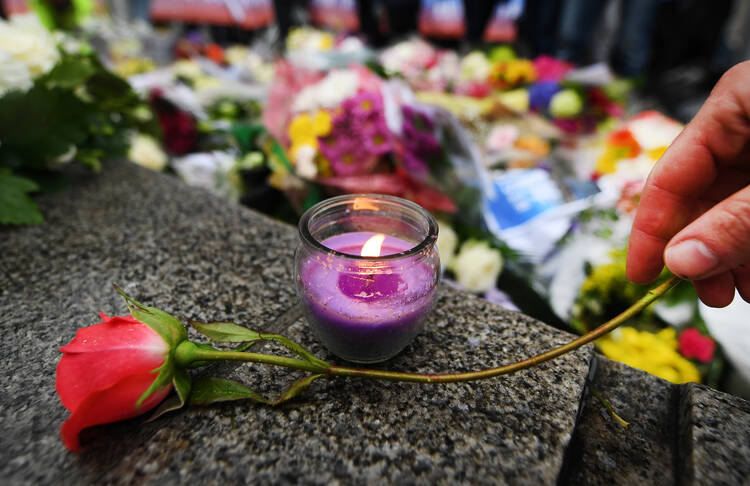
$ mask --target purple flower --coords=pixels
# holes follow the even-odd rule
[[[387,130],[372,130],[365,139],[365,146],[367,151],[378,156],[388,153],[391,149],[390,135]]]
[[[430,117],[426,114],[410,106],[406,105],[402,107],[402,112],[404,116],[403,123],[404,127],[408,126],[420,131],[432,132],[434,129],[434,125]]]
[[[405,151],[403,158],[403,163],[408,172],[413,175],[419,178],[423,176],[428,172],[428,168],[426,164],[420,158],[408,151]]]
[[[352,114],[356,118],[364,120],[369,120],[373,121],[378,118],[382,118],[383,106],[381,97],[374,93],[365,91],[351,98],[347,99],[344,103],[344,109]]]
[[[531,109],[537,111],[544,111],[549,105],[551,99],[555,94],[561,90],[559,83],[552,81],[545,81],[532,84],[529,88],[529,101]]]

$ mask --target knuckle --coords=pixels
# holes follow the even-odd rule
[[[750,199],[742,198],[732,198],[723,202],[721,215],[717,220],[717,228],[720,233],[719,237],[726,240],[735,250],[741,250],[746,253],[750,253]]]

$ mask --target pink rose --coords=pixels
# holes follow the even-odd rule
[[[61,428],[61,435],[67,448],[74,451],[80,449],[79,432],[86,427],[127,419],[141,414],[155,407],[165,398],[172,388],[171,381],[158,388],[139,404],[139,400],[159,376],[158,369],[166,362],[170,347],[161,336],[150,327],[130,316],[108,317],[101,312],[102,322],[78,330],[75,338],[67,345],[60,348],[64,354],[57,366],[56,389],[64,406],[70,411],[71,415]]]

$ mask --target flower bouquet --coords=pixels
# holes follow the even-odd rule
[[[148,106],[125,81],[105,68],[89,46],[65,34],[48,32],[33,15],[14,16],[10,21],[0,20],[0,130],[2,141],[0,148],[0,224],[27,224],[43,222],[42,214],[27,194],[56,187],[65,181],[56,169],[75,160],[93,170],[99,170],[103,159],[125,155],[128,149],[131,134],[141,132],[156,134],[157,129]]]
[[[398,82],[385,82],[363,66],[353,65],[346,69],[335,69],[325,73],[303,71],[283,61],[277,65],[277,75],[272,85],[263,119],[268,130],[284,147],[283,158],[276,154],[272,184],[289,192],[292,199],[300,207],[316,202],[324,194],[363,192],[383,193],[409,198],[433,211],[455,213],[470,189],[462,188],[462,181],[452,169],[451,149],[467,151],[465,141],[451,145],[450,140],[461,139],[460,126],[446,111],[416,103],[410,90]]]

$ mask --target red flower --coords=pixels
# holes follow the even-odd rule
[[[222,66],[225,62],[224,52],[223,48],[219,45],[214,43],[209,43],[203,49],[205,57]]]
[[[164,138],[165,147],[169,153],[176,155],[182,155],[191,151],[196,147],[198,136],[197,123],[193,115],[176,107],[173,103],[166,99],[160,89],[154,89],[150,94],[150,103],[156,115],[162,131]]]
[[[688,328],[680,334],[678,340],[680,353],[687,358],[694,358],[701,362],[705,363],[712,360],[716,345],[714,341],[711,337],[702,335],[696,328]]]
[[[75,338],[67,345],[60,348],[64,354],[57,366],[56,389],[64,406],[70,411],[71,415],[61,428],[61,434],[66,447],[71,450],[79,450],[79,432],[86,427],[123,420],[143,413],[153,408],[163,400],[172,388],[171,382],[157,389],[142,402],[138,401],[159,376],[157,371],[166,361],[170,348],[167,342],[150,327],[130,316],[108,317],[101,312],[102,322],[78,330]]]

